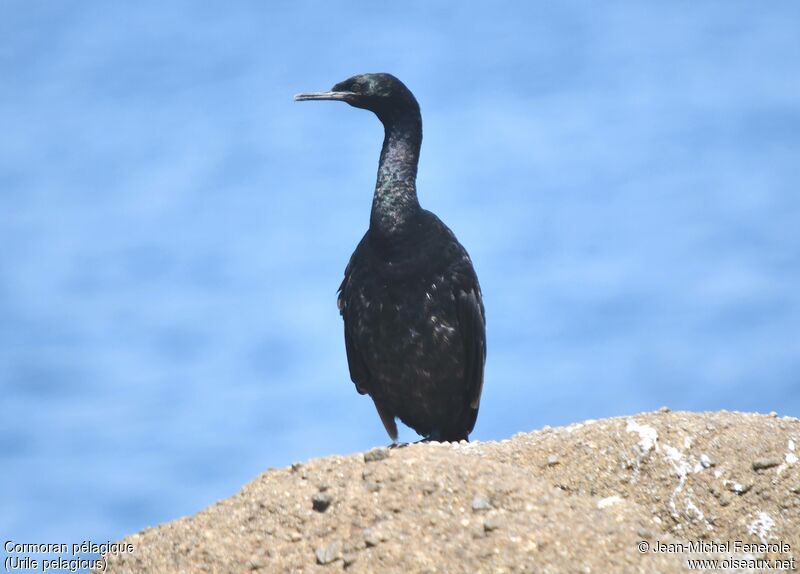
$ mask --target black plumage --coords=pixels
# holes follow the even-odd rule
[[[416,191],[416,175],[422,136],[420,108],[414,96],[403,83],[390,74],[363,74],[336,84],[331,91],[297,94],[296,100],[337,100],[374,112],[384,125],[385,132],[368,230],[350,258],[338,295],[338,304],[344,321],[345,343],[351,378],[360,394],[369,394],[392,441],[397,439],[396,417],[427,439],[445,441],[466,440],[475,425],[481,396],[486,349],[484,309],[479,282],[468,254],[449,228],[434,214],[420,207]]]

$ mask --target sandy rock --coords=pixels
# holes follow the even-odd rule
[[[696,541],[734,541],[788,544],[793,551],[781,554],[772,547],[752,556],[790,560],[800,544],[800,467],[795,446],[800,442],[800,420],[738,413],[661,412],[587,422],[517,435],[508,441],[461,444],[415,444],[396,450],[376,449],[363,454],[328,457],[265,472],[235,495],[191,516],[126,537],[136,552],[107,557],[109,573],[238,572],[508,572],[687,572],[686,559],[724,556],[657,551]]]

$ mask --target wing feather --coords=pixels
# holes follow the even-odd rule
[[[472,409],[478,410],[483,386],[486,351],[485,323],[484,310],[479,287],[467,291],[460,291],[458,298],[458,310],[459,324],[464,345],[465,371],[465,380],[469,404]]]
[[[344,278],[338,290],[337,304],[344,321],[344,332],[346,351],[350,376],[359,394],[367,394],[369,386],[369,374],[365,364],[363,358],[354,341],[349,328],[347,297],[348,292],[347,285],[350,274],[350,264],[346,268]]]

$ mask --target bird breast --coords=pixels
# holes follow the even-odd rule
[[[391,372],[404,371],[413,363],[418,376],[431,377],[438,371],[447,367],[447,357],[453,354],[460,343],[456,326],[456,315],[455,298],[450,289],[446,288],[445,275],[439,275],[423,279],[419,278],[412,282],[400,280],[389,282],[361,281],[354,282],[358,287],[348,299],[348,317],[354,318],[354,335],[360,348],[366,351],[373,375],[387,374]]]

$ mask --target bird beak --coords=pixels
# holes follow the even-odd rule
[[[301,93],[294,96],[294,101],[324,100],[328,100],[347,101],[349,97],[356,95],[354,92],[342,91],[330,91],[326,92],[311,92]]]

